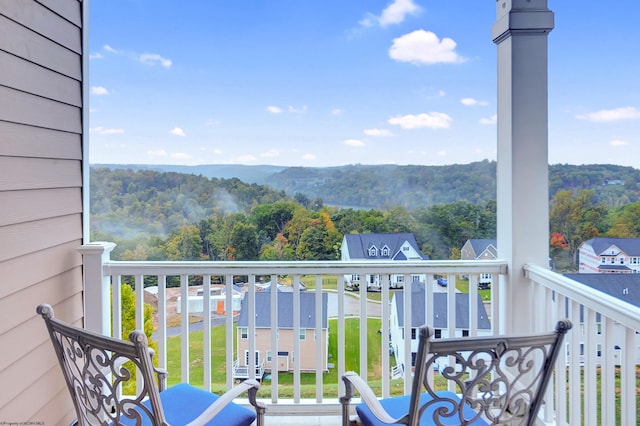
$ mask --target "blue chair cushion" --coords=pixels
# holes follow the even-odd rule
[[[211,404],[219,397],[212,393],[185,383],[182,383],[171,387],[160,393],[160,397],[163,405],[164,413],[168,423],[175,426],[184,425],[193,420],[199,415]],[[256,418],[256,413],[252,410],[231,402],[209,422],[205,425],[210,426],[248,426],[252,424]],[[122,425],[135,425],[135,420],[123,418],[119,420]],[[142,426],[153,425],[147,416],[143,415]],[[142,403],[150,409],[149,400]]]
[[[401,417],[407,414],[409,407],[410,399],[410,395],[405,395],[401,396],[381,399],[380,402],[389,415],[395,418]],[[361,403],[356,406],[356,411],[362,423],[366,426],[384,426],[389,424],[380,421],[375,417],[365,403]],[[451,404],[443,401],[432,404],[424,411],[420,419],[419,425],[424,426],[429,425],[433,425],[433,413],[439,407],[451,407]],[[441,423],[445,425],[461,425],[457,415],[452,417],[440,417]],[[466,404],[463,410],[465,419],[471,419],[478,414],[468,406]],[[439,391],[436,395],[460,401],[456,394],[448,391]],[[423,393],[420,399],[420,407],[433,399],[427,394]],[[479,418],[469,425],[489,426],[483,419]]]

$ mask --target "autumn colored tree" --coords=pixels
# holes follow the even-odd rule
[[[599,235],[604,226],[607,209],[603,203],[596,202],[593,191],[583,190],[574,195],[568,191],[558,191],[551,201],[550,220],[550,228],[551,233],[558,233],[564,236],[567,244],[570,257],[572,260],[574,269],[577,268],[577,253],[579,245],[583,242]]]
[[[611,223],[606,235],[610,237],[623,238],[636,238],[640,237],[640,202],[628,204],[620,208],[613,210],[609,213],[609,219]]]

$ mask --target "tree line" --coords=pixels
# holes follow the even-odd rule
[[[299,192],[292,196],[264,185],[248,184],[236,179],[220,179],[188,174],[142,170],[113,170],[97,168],[91,170],[91,231],[93,240],[109,240],[118,243],[112,257],[124,260],[338,260],[343,234],[412,232],[423,253],[434,259],[459,259],[460,249],[468,238],[496,238],[496,199],[481,202],[461,201],[420,206],[410,209],[403,205],[371,209],[346,208],[327,205],[321,198],[311,198]],[[596,236],[640,237],[640,202],[612,206],[593,190],[557,190],[550,202],[550,252],[554,266],[561,271],[575,270],[577,249],[581,242]]]

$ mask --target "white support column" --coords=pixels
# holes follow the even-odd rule
[[[497,20],[493,27],[493,38],[498,50],[498,117],[497,176],[497,242],[498,256],[508,261],[507,275],[500,279],[500,318],[499,331],[508,333],[533,331],[534,311],[531,300],[533,296],[531,285],[524,279],[523,268],[524,263],[548,264],[549,209],[548,190],[548,123],[547,68],[547,37],[554,25],[554,15],[547,7],[547,0],[496,0]]]
[[[83,245],[77,250],[83,255],[83,277],[84,299],[85,328],[104,335],[111,336],[111,314],[110,291],[110,276],[104,276],[103,269],[104,265],[110,261],[110,252],[115,248],[116,244],[109,242],[97,242]]]

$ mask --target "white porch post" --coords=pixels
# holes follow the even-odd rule
[[[115,248],[116,244],[109,242],[96,242],[83,245],[77,250],[83,255],[83,277],[84,299],[85,328],[104,335],[111,336],[111,322],[110,283],[110,277],[103,275],[103,267],[110,259],[110,252]]]
[[[535,324],[532,287],[525,279],[522,266],[528,262],[547,266],[549,249],[548,152],[547,37],[554,25],[554,15],[547,7],[547,0],[496,0],[497,20],[493,27],[492,36],[498,50],[498,79],[497,214],[497,242],[498,256],[508,261],[508,272],[500,281],[500,331],[507,333],[532,331]]]

